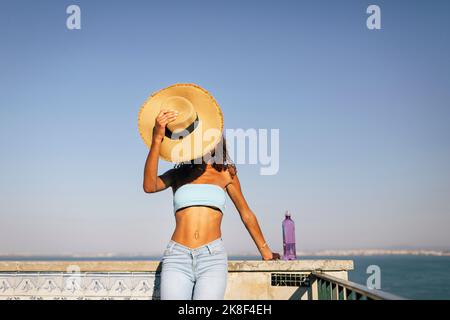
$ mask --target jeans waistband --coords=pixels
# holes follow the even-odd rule
[[[221,237],[214,240],[199,247],[195,248],[190,248],[179,243],[171,239],[168,244],[167,246],[171,251],[173,248],[177,248],[177,249],[187,253],[199,253],[208,251],[210,252],[215,248],[221,246],[223,246],[223,240]]]

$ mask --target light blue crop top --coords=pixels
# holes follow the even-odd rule
[[[218,209],[223,213],[225,209],[225,205],[226,199],[225,191],[220,186],[213,184],[197,184],[189,183],[183,185],[177,189],[175,193],[173,198],[174,210],[175,213],[180,209],[191,206],[197,206],[197,205],[214,207]]]

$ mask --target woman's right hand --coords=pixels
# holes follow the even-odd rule
[[[177,117],[178,116],[178,112],[174,110],[161,110],[155,120],[155,125],[153,129],[153,139],[157,141],[162,141],[165,135],[165,133],[166,125],[170,122],[174,121]]]

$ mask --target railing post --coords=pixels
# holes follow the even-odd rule
[[[316,277],[311,275],[310,277],[311,285],[310,291],[310,295],[309,299],[312,300],[319,300],[318,289],[318,281]]]
[[[342,287],[343,292],[342,290],[343,294],[343,300],[347,300],[347,290],[345,286]]]
[[[331,300],[339,300],[339,291],[338,284],[336,283],[331,283]]]

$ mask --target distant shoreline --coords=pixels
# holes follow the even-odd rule
[[[297,257],[330,257],[373,256],[425,256],[446,257],[450,257],[450,251],[428,250],[404,250],[400,249],[396,250],[376,249],[359,249],[357,250],[338,250],[306,251],[301,251],[297,252]],[[103,260],[135,260],[157,258],[163,254],[125,254],[103,253],[101,254],[57,254],[53,255],[49,254],[0,254],[0,260],[45,260],[75,260],[79,259],[83,260],[87,259],[92,260],[96,259]],[[241,253],[239,254],[229,254],[230,257],[249,258],[256,258],[260,256],[251,253]]]
[[[369,250],[328,250],[313,252],[298,252],[297,254],[301,256],[378,256],[395,255],[424,256],[450,256],[450,252],[446,251],[430,250],[394,250],[374,249]]]

